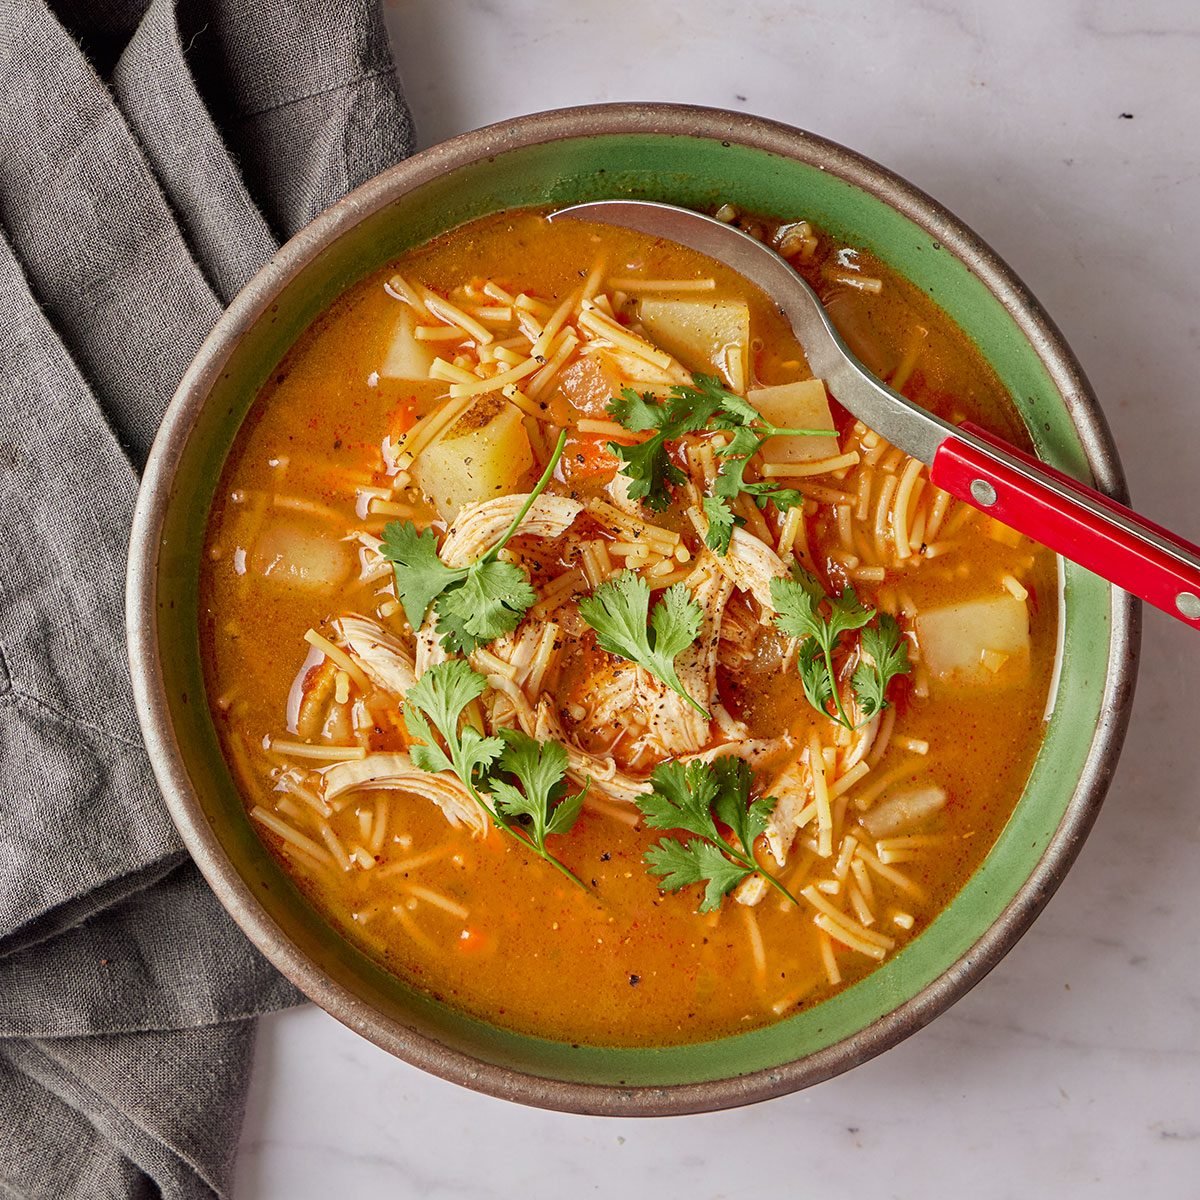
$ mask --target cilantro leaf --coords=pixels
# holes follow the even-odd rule
[[[633,432],[642,432],[659,430],[668,418],[666,408],[657,401],[652,393],[638,394],[632,387],[625,387],[618,397],[612,398],[608,404],[608,411],[621,425]]]
[[[876,610],[862,605],[853,587],[848,585],[840,595],[831,599],[829,623],[832,638],[836,638],[844,632],[851,632],[861,629],[873,618]]]
[[[691,884],[702,883],[706,885],[699,911],[705,913],[718,909],[724,897],[752,873],[752,869],[727,858],[715,844],[696,839],[683,843],[674,839],[664,838],[647,850],[643,858],[649,872],[660,877],[658,885],[660,890],[675,892]]]
[[[628,387],[607,403],[608,414],[632,432],[652,432],[652,437],[631,447],[609,442],[609,450],[620,459],[622,473],[629,477],[628,495],[659,512],[670,505],[670,487],[686,481],[686,476],[669,458],[666,442],[706,429],[724,429],[732,436],[717,452],[723,461],[710,497],[704,499],[710,523],[706,543],[719,554],[727,553],[734,519],[728,502],[743,493],[752,495],[760,508],[772,500],[782,512],[804,500],[798,490],[781,488],[772,481],[748,482],[744,475],[750,460],[768,438],[779,436],[828,435],[828,430],[779,428],[764,418],[746,399],[726,389],[715,376],[695,375],[691,386],[674,386],[667,398],[659,402],[651,392],[640,394]]]
[[[508,561],[481,561],[467,575],[461,586],[444,592],[437,606],[439,632],[443,633],[442,643],[449,651],[469,653],[479,646],[515,630],[525,612],[536,600],[536,594],[523,570]]]
[[[660,434],[644,442],[630,446],[610,442],[607,447],[622,463],[622,472],[631,479],[627,492],[631,499],[644,501],[654,511],[664,511],[670,504],[669,486],[686,482],[686,475],[670,461],[663,444],[665,438]]]
[[[654,511],[664,511],[670,503],[669,487],[686,481],[684,473],[670,461],[666,443],[703,428],[720,407],[720,398],[690,387],[676,386],[661,403],[649,392],[640,395],[631,388],[624,388],[621,395],[610,400],[606,408],[613,418],[632,432],[654,432],[646,441],[630,446],[609,442],[609,450],[622,461],[621,471],[631,480],[627,492],[632,499],[643,500]]]
[[[824,715],[828,715],[828,706],[834,696],[834,686],[830,671],[824,659],[822,644],[815,638],[808,638],[801,645],[798,652],[797,663],[806,698],[811,706]]]
[[[702,500],[702,509],[708,521],[708,527],[705,539],[708,546],[720,555],[725,555],[728,551],[734,528],[744,522],[743,518],[733,513],[727,498],[720,496],[704,496]]]
[[[488,682],[461,659],[451,659],[430,667],[404,695],[404,718],[409,731],[424,743],[409,746],[410,758],[418,768],[432,773],[452,771],[496,825],[583,888],[581,880],[544,847],[546,835],[568,831],[582,806],[583,792],[563,800],[566,750],[558,743],[541,744],[526,735],[485,736],[470,724],[461,722],[465,708],[485,692]],[[512,772],[525,790],[496,775],[498,768]],[[515,822],[520,817],[529,817],[528,836],[523,836]]]
[[[777,488],[771,492],[769,497],[771,501],[780,512],[786,512],[795,506],[803,504],[805,499],[804,495],[796,489],[786,488]],[[761,499],[759,503],[761,508]]]
[[[825,598],[824,592],[815,576],[795,565],[790,578],[772,580],[770,587],[772,603],[776,611],[775,624],[788,637],[822,639],[825,624],[818,607]]]
[[[772,580],[771,587],[775,626],[787,636],[801,640],[796,661],[807,700],[814,709],[850,730],[856,727],[847,714],[837,685],[833,654],[844,634],[861,631],[860,646],[864,656],[850,681],[862,715],[868,720],[886,706],[885,691],[892,677],[909,672],[908,651],[895,618],[885,613],[876,626],[870,625],[877,611],[861,603],[853,587],[848,587],[837,597],[828,596],[815,576],[796,565],[790,578]]]
[[[750,460],[768,438],[783,435],[825,435],[829,430],[786,429],[770,423],[744,398],[726,389],[715,376],[695,375],[691,386],[675,386],[662,402],[649,392],[640,394],[628,387],[607,403],[608,414],[632,432],[652,432],[652,437],[631,447],[609,442],[609,450],[620,459],[622,473],[629,477],[628,495],[658,512],[670,505],[670,487],[686,482],[686,475],[670,460],[666,443],[688,434],[709,428],[726,430],[732,435],[728,443],[718,451],[723,463],[713,488],[713,497],[726,503],[704,503],[710,522],[706,543],[720,555],[727,552],[734,519],[728,502],[744,492],[753,496],[760,508],[777,499],[781,512],[804,499],[795,489],[780,488],[771,481],[747,482],[744,476]]]
[[[859,706],[865,717],[870,718],[887,707],[886,688],[893,677],[908,674],[911,668],[908,656],[908,646],[894,617],[889,614],[881,614],[877,628],[869,626],[863,630],[860,643],[864,658],[855,671],[852,681]]]
[[[453,659],[430,667],[405,695],[405,723],[426,744],[410,746],[410,757],[420,769],[433,772],[452,770],[481,805],[491,811],[476,793],[477,784],[499,757],[505,745],[499,737],[486,737],[469,724],[458,730],[463,710],[486,691],[487,681],[461,659]],[[434,729],[441,736],[447,748],[442,750],[434,735]]]
[[[748,401],[724,388],[713,377],[695,376],[696,391],[710,403],[715,400],[720,409],[710,420],[710,426],[728,431],[730,439],[716,451],[722,462],[710,495],[701,502],[710,522],[705,540],[709,548],[721,555],[727,553],[732,534],[732,522],[742,520],[733,515],[731,502],[744,493],[751,496],[761,509],[771,500],[782,511],[804,501],[798,490],[782,488],[769,480],[751,482],[746,480],[745,473],[752,459],[768,438],[782,434],[810,433],[815,431],[781,429],[766,421]]]
[[[388,522],[383,529],[381,552],[394,566],[396,590],[410,625],[415,630],[420,627],[432,602],[449,587],[467,576],[467,569],[453,569],[446,566],[438,555],[438,538],[430,528],[419,532],[411,521],[402,522]]]
[[[444,648],[452,652],[469,652],[515,629],[537,596],[520,567],[497,560],[499,553],[513,536],[537,497],[545,490],[564,451],[568,432],[563,430],[544,471],[503,536],[477,560],[463,568],[450,568],[439,558],[437,536],[430,530],[418,531],[412,521],[387,523],[383,531],[381,554],[394,564],[396,588],[410,626],[416,631],[423,624],[432,605],[436,614]]]
[[[703,760],[694,760],[686,764],[676,761],[659,763],[652,773],[652,790],[636,799],[648,827],[660,829],[678,829],[712,839],[719,837],[711,809],[719,794],[718,780],[714,771]]]
[[[715,384],[719,393],[719,400],[722,411],[744,427],[757,423],[764,423],[764,418],[746,399],[721,387],[713,377],[701,377],[706,384]]]
[[[606,651],[635,662],[665,683],[706,718],[710,715],[684,688],[675,670],[674,658],[696,640],[701,624],[702,611],[683,583],[668,588],[650,615],[650,587],[645,580],[633,572],[625,571],[598,587],[592,595],[579,601],[580,613],[597,634],[597,643]]]
[[[493,778],[489,784],[495,805],[507,818],[527,818],[527,830],[533,842],[544,850],[546,836],[565,833],[573,827],[581,811],[586,788],[567,798],[565,777],[568,764],[566,749],[558,742],[541,742],[518,729],[501,730],[505,746],[499,761],[499,768],[517,777],[521,790],[505,779]]]
[[[718,795],[714,808],[717,819],[734,831],[745,853],[752,854],[755,841],[765,830],[776,801],[774,797],[762,797],[750,803],[752,775],[748,762],[733,755],[725,755],[714,760],[712,767],[717,779]]]
[[[661,890],[675,891],[694,883],[706,883],[701,912],[719,907],[722,897],[749,875],[758,872],[783,895],[796,902],[779,880],[759,865],[754,855],[754,843],[764,830],[777,800],[767,796],[750,803],[752,776],[748,763],[730,754],[708,763],[696,758],[686,764],[675,761],[659,764],[651,774],[651,790],[635,800],[649,828],[676,829],[695,836],[685,843],[665,837],[645,852],[644,860],[650,873],[663,877],[658,884]],[[733,845],[722,836],[717,821],[732,830],[738,842]]]

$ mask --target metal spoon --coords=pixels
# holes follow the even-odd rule
[[[823,379],[837,402],[888,441],[929,466],[931,481],[938,487],[1200,630],[1200,548],[972,424],[954,426],[885,386],[851,353],[830,321],[814,290],[770,247],[733,226],[678,206],[642,201],[616,200],[580,204],[553,212],[551,220],[570,219],[624,227],[687,246],[730,267],[766,293],[790,323],[815,376]]]

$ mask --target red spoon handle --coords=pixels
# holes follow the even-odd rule
[[[972,424],[961,427],[976,439],[996,447],[1003,456],[993,455],[985,448],[951,436],[938,447],[931,470],[931,481],[937,486],[1192,626],[1200,630],[1200,549],[1096,491],[1024,453]],[[1005,457],[1017,461],[1019,467],[1004,461]]]

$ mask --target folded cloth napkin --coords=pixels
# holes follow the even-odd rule
[[[190,359],[228,301],[280,244],[343,193],[412,150],[412,129],[373,0],[0,0],[0,464],[3,504],[0,567],[0,1196],[104,1199],[226,1196],[246,1091],[255,1014],[297,1002],[299,996],[265,963],[221,909],[185,855],[154,784],[133,711],[122,629],[124,560],[137,479],[161,414]]]

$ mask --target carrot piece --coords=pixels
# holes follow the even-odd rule
[[[393,444],[412,429],[416,422],[416,396],[409,396],[402,399],[393,415],[389,431],[389,437]]]
[[[616,471],[619,461],[608,448],[608,439],[600,436],[578,435],[568,439],[563,457],[564,473],[571,481],[611,475]]]
[[[495,938],[485,931],[475,926],[466,926],[462,931],[456,944],[460,953],[470,956],[490,955],[495,949]]]

